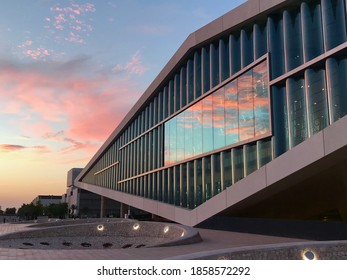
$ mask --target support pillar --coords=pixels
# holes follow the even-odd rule
[[[106,216],[106,215],[105,212],[106,214],[107,204],[107,198],[103,196],[101,196],[100,214],[100,218],[102,218]]]
[[[129,215],[128,214],[129,208],[129,205],[122,203],[120,205],[120,218],[125,218],[125,214]]]

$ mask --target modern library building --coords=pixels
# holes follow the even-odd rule
[[[117,201],[126,207],[134,207],[174,222],[194,226],[214,217],[236,217],[269,219],[347,221],[347,0],[248,0],[243,4],[189,35],[184,42],[126,116],[74,181],[77,187]]]

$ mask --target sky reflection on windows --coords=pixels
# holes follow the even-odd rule
[[[165,154],[165,165],[171,164],[208,152],[230,145],[264,135],[270,132],[269,98],[268,87],[268,80],[267,61],[263,61],[252,69],[243,74],[208,96],[196,103],[165,123],[165,136],[164,140]]]

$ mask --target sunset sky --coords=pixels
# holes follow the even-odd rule
[[[190,33],[246,1],[240,0],[134,0],[62,1],[40,0],[27,1],[21,0],[2,1],[0,12],[0,187],[0,204],[2,211],[9,207],[19,207],[24,203],[29,203],[38,195],[62,195],[66,189],[66,175],[68,170],[74,167],[84,167],[105,140],[153,80]]]

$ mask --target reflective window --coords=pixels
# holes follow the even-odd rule
[[[181,107],[184,107],[187,103],[187,91],[186,93],[187,87],[187,79],[186,68],[184,67],[182,67],[180,73],[180,81],[181,99]]]
[[[229,42],[228,38],[223,38],[219,40],[219,44],[220,60],[221,66],[220,64],[221,72],[221,81],[223,81],[228,78],[230,77],[230,67],[229,48]]]
[[[234,144],[235,143],[239,141],[238,118],[238,95],[237,80],[235,80],[225,86],[225,129],[226,145]]]
[[[284,48],[285,52],[286,70],[287,72],[293,69],[302,64],[303,60],[302,40],[301,31],[301,16],[298,10],[289,11],[285,10],[283,14],[284,28],[284,40],[285,44]]]
[[[241,69],[241,60],[240,39],[240,35],[238,34],[232,34],[229,36],[230,56],[231,63],[230,66],[230,71],[231,75],[235,74],[236,73]]]
[[[232,163],[233,171],[233,175],[234,183],[244,178],[244,170],[243,151],[243,147],[238,147],[240,148],[235,148],[231,151],[233,151]]]
[[[257,23],[253,25],[254,41],[254,49],[255,59],[257,59],[263,55],[267,52],[267,29],[266,22],[261,22],[263,23]]]
[[[202,100],[202,113],[203,133],[202,141],[203,145],[203,152],[207,152],[213,150],[213,122],[212,118],[213,102],[212,95],[208,96]]]
[[[198,206],[203,203],[202,182],[202,159],[198,159],[196,160],[195,161],[195,201],[195,206],[194,208]]]
[[[240,141],[249,139],[254,137],[254,107],[253,94],[254,96],[252,85],[252,71],[245,72],[245,74],[238,78],[238,95],[239,117],[239,135]]]
[[[212,156],[213,162],[213,195],[215,195],[221,192],[222,191],[222,187],[221,168],[220,153],[219,153]]]
[[[223,171],[223,182],[224,188],[226,188],[232,185],[232,174],[231,155],[231,150],[227,150],[222,153],[222,157]]]
[[[315,0],[311,3],[303,2],[301,5],[302,30],[303,34],[304,56],[306,62],[318,56],[323,53],[323,38],[322,27],[321,8],[320,1]]]
[[[269,134],[271,125],[270,122],[270,109],[268,87],[267,61],[263,61],[253,68],[193,105],[165,123],[164,145],[165,153],[165,165],[171,164],[197,155],[215,150],[242,141]]]
[[[217,149],[225,146],[225,126],[224,107],[225,109],[224,100],[224,88],[221,88],[212,94],[213,104],[213,138],[214,149]]]
[[[196,51],[194,54],[194,69],[195,73],[194,76],[195,94],[195,98],[199,97],[200,96],[202,92],[201,79],[202,74],[201,73],[201,56],[200,52]]]
[[[204,188],[203,201],[208,200],[212,197],[213,193],[212,194],[212,190],[211,171],[211,157],[209,156],[204,158],[204,170],[203,174],[204,178]]]
[[[305,83],[304,79],[297,79],[289,78],[287,81],[287,85],[289,100],[289,116],[290,124],[291,146],[293,147],[297,145],[303,141],[308,138],[307,121],[306,103],[305,96]]]
[[[321,0],[322,7],[322,11],[324,27],[324,33],[325,49],[326,51],[331,49],[346,41],[346,21],[345,16],[346,12],[345,7],[344,0]]]
[[[219,63],[219,46],[218,42],[216,42],[210,44],[210,49],[211,55],[210,53],[211,72],[211,86],[213,87],[219,84],[220,82]]]
[[[202,139],[203,137],[203,123],[202,118],[203,120],[202,105],[202,104],[200,101],[191,107],[192,113],[192,138],[193,140],[192,145],[192,149],[191,153],[194,155],[197,155],[202,153],[203,143]]]
[[[328,58],[326,62],[327,76],[328,83],[329,87],[329,91],[331,100],[330,104],[331,116],[331,122],[334,122],[341,118],[347,114],[347,96],[346,92],[347,84],[347,60],[346,58],[339,60],[332,58]]]
[[[193,209],[195,206],[195,198],[194,193],[195,195],[194,187],[195,183],[194,178],[194,162],[188,162],[187,165],[188,165],[187,169],[188,173],[188,184],[188,208]]]
[[[187,63],[187,87],[188,103],[192,102],[194,99],[194,61],[191,59],[189,59]]]
[[[265,63],[258,64],[253,70],[253,77],[254,99],[254,106],[255,128],[255,136],[263,135],[268,132],[270,128],[269,119],[269,105],[268,86],[268,82],[267,67]]]
[[[209,47],[206,47],[202,48],[202,65],[203,89],[203,93],[208,92],[206,91],[210,90],[210,52]]]
[[[315,134],[325,128],[328,124],[328,101],[326,85],[325,76],[325,70],[321,69],[319,70],[307,69],[305,72],[305,76],[307,88],[307,92],[310,121],[310,131],[311,135]]]
[[[185,163],[181,165],[181,206],[183,207],[187,207],[187,199],[188,195],[187,188],[187,163]]]

